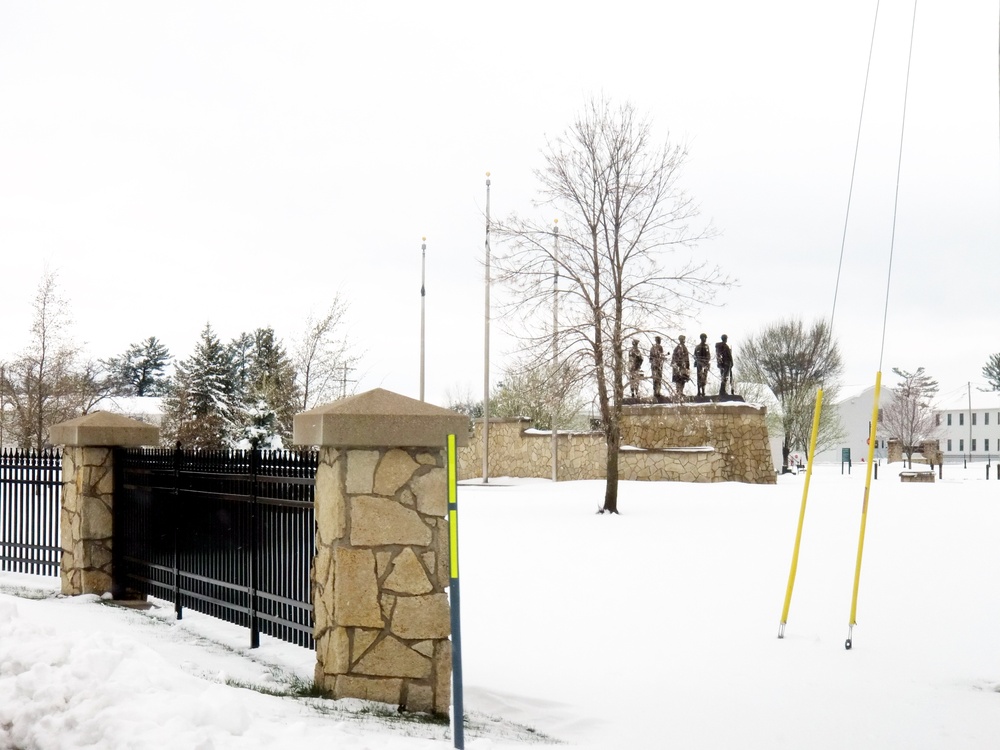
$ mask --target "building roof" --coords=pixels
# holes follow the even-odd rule
[[[983,411],[1000,410],[1000,391],[983,391],[973,387],[969,389],[959,389],[948,393],[938,399],[934,405],[935,411],[970,411],[970,397],[971,399],[971,411]]]

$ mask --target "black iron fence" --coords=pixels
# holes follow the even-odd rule
[[[116,455],[115,528],[114,551],[115,595],[147,595],[173,602],[180,618],[185,607],[250,628],[252,648],[258,646],[260,632],[306,647],[314,648],[310,583],[310,569],[314,548],[314,488],[318,454],[313,451],[184,451],[178,450],[120,449]]]
[[[60,534],[61,457],[58,451],[5,450],[0,455],[0,570],[47,576],[59,576],[61,555]]]

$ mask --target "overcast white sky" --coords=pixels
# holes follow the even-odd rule
[[[728,333],[738,359],[741,338],[783,315],[830,318],[875,0],[817,6],[799,2],[509,2],[492,4],[458,3],[45,2],[0,4],[0,243],[3,272],[1,357],[11,356],[26,343],[31,298],[45,267],[58,271],[78,332],[93,357],[117,355],[130,343],[155,334],[179,357],[188,355],[206,321],[224,338],[269,324],[290,344],[310,312],[321,312],[338,291],[350,301],[352,332],[365,355],[351,388],[384,387],[415,398],[419,394],[420,238],[427,235],[427,399],[444,404],[449,393],[482,394],[485,171],[491,171],[493,216],[530,209],[544,137],[558,135],[589,96],[600,92],[649,112],[659,135],[687,142],[692,152],[683,183],[722,234],[698,249],[741,283],[676,333]],[[891,367],[927,368],[947,392],[981,380],[981,367],[1000,344],[996,337],[1000,190],[997,5],[993,2],[926,0],[918,5],[882,379],[892,384]],[[882,0],[835,326],[845,354],[847,388],[870,386],[878,370],[911,2]],[[499,378],[508,344],[493,325],[492,380]]]

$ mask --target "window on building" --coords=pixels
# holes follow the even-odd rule
[[[984,412],[984,425],[989,425],[989,416],[988,412]]]
[[[964,439],[959,439],[959,450],[960,452],[964,452]]]
[[[988,453],[990,449],[989,444],[989,439],[987,438],[985,439],[984,440],[984,451]]]
[[[970,451],[975,453],[976,449],[977,439],[973,438],[970,441],[971,446]]]
[[[952,424],[952,415],[953,414],[949,413],[946,416],[946,420],[947,426],[951,426]]]
[[[971,423],[974,427],[977,423],[977,414],[973,412],[972,414],[971,412]]]
[[[940,426],[941,421],[940,414],[935,414],[935,424],[936,426]]]
[[[947,441],[947,445],[946,450],[949,452],[953,451],[952,450],[952,441],[953,440],[949,439]]]
[[[964,425],[964,411],[963,413],[959,413],[959,424],[960,426]]]

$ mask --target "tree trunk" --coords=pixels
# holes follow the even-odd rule
[[[612,414],[611,418],[605,427],[605,435],[607,447],[606,464],[606,485],[604,505],[601,510],[602,513],[609,513],[618,514],[617,504],[619,472],[619,459],[621,443],[621,434],[620,421],[617,414]]]

